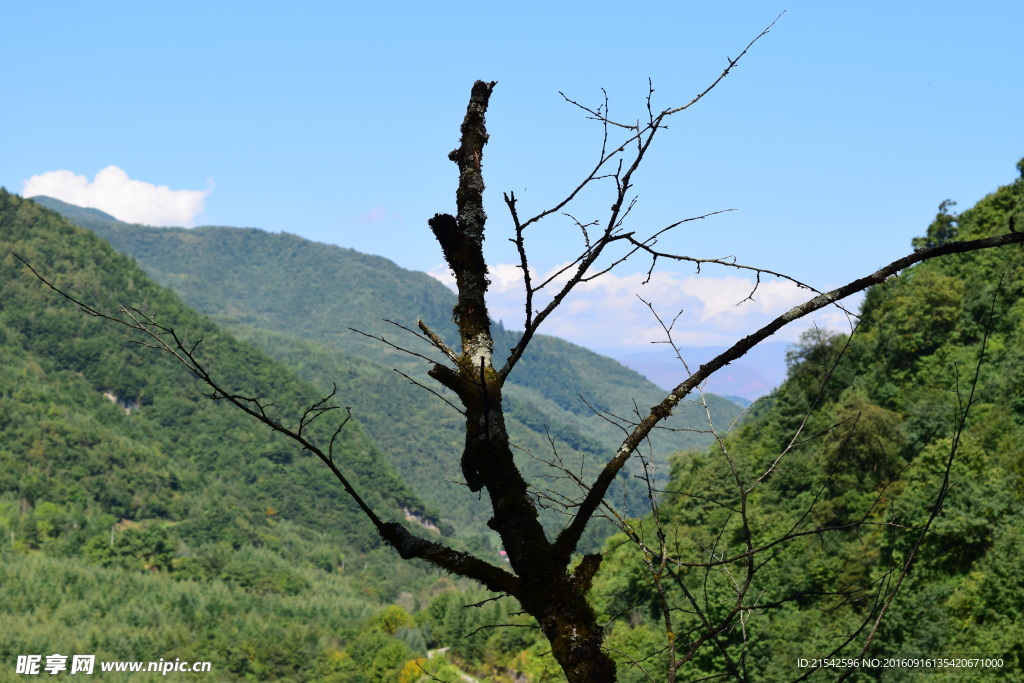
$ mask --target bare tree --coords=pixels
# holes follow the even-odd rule
[[[578,557],[577,549],[586,526],[597,514],[615,515],[605,502],[610,487],[631,457],[673,411],[712,374],[788,324],[880,282],[914,264],[940,256],[1024,242],[1024,232],[966,242],[953,242],[913,252],[866,276],[825,293],[777,272],[721,259],[707,259],[659,251],[658,237],[686,222],[708,218],[709,214],[670,223],[643,235],[625,228],[634,204],[633,178],[669,118],[697,103],[729,74],[751,47],[770,30],[774,22],[735,57],[711,84],[686,104],[657,111],[648,92],[645,119],[630,124],[609,118],[607,99],[595,109],[564,98],[600,124],[604,135],[597,162],[557,203],[531,216],[524,216],[513,192],[504,196],[525,281],[525,322],[523,334],[504,359],[496,361],[486,298],[489,281],[483,246],[485,230],[483,154],[488,138],[484,119],[496,82],[478,81],[473,85],[458,147],[448,156],[460,169],[455,214],[439,213],[428,222],[456,279],[459,300],[452,314],[459,336],[458,349],[447,345],[440,334],[419,320],[419,334],[447,359],[443,364],[430,361],[429,376],[456,396],[465,419],[465,444],[460,459],[469,492],[486,491],[492,513],[488,524],[501,538],[511,567],[504,568],[417,535],[398,522],[384,520],[363,499],[333,459],[332,444],[314,444],[304,431],[308,424],[335,407],[327,398],[307,409],[299,424],[291,428],[272,419],[263,399],[234,393],[206,370],[193,347],[175,332],[130,307],[107,315],[57,290],[89,314],[117,322],[143,334],[143,343],[172,354],[210,388],[210,397],[228,402],[290,438],[322,460],[376,528],[381,538],[405,559],[420,559],[451,573],[474,580],[495,593],[515,598],[526,612],[535,617],[567,679],[574,683],[616,681],[616,664],[602,645],[604,634],[587,596],[602,561],[601,553]],[[606,274],[630,258],[649,257],[651,273],[659,258],[742,269],[761,277],[785,277],[814,295],[690,373],[654,407],[618,419],[624,433],[595,481],[585,482],[567,470],[579,486],[579,497],[559,500],[570,521],[550,539],[538,517],[540,500],[517,466],[505,424],[503,386],[546,319],[554,313],[576,287]],[[534,227],[552,215],[564,213],[584,190],[607,192],[609,211],[600,221],[577,222],[583,246],[568,266],[539,283],[530,272],[527,241]],[[702,613],[702,623],[678,645],[671,621],[666,627],[673,653],[670,676],[700,648],[737,623],[749,605],[742,590],[733,608],[718,614]],[[652,543],[633,533],[657,580],[654,588],[667,596],[669,553],[663,542]],[[760,553],[772,554],[775,543],[761,547],[750,546],[741,555],[700,561],[704,568],[738,564],[751,567]],[[755,488],[761,480],[739,483],[742,490]],[[537,304],[541,294],[550,291],[549,303]],[[802,532],[793,529],[779,543]]]

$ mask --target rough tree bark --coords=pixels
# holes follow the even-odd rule
[[[518,599],[524,609],[536,618],[552,645],[553,653],[570,681],[614,681],[615,665],[601,648],[602,631],[586,598],[594,571],[600,563],[600,555],[592,555],[574,572],[567,571],[571,555],[548,541],[526,483],[515,464],[502,409],[503,378],[493,369],[493,341],[485,298],[488,282],[483,247],[486,216],[483,207],[482,158],[487,139],[485,114],[495,82],[477,81],[473,86],[459,147],[449,157],[459,165],[460,177],[457,193],[457,216],[437,214],[428,222],[456,279],[459,300],[452,314],[459,330],[462,348],[458,356],[444,345],[439,345],[456,366],[435,365],[428,374],[457,395],[465,409],[466,436],[461,466],[471,491],[487,490],[494,516],[487,523],[500,536],[517,579],[510,581],[506,592]],[[439,338],[420,324],[434,341]]]

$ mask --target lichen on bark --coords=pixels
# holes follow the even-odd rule
[[[458,327],[462,347],[452,366],[436,364],[428,374],[456,394],[465,409],[465,440],[461,463],[468,488],[474,492],[486,490],[493,514],[487,524],[499,534],[517,580],[508,591],[539,623],[552,645],[552,652],[571,681],[614,682],[615,666],[601,648],[603,634],[586,596],[601,556],[588,556],[572,573],[569,569],[572,552],[548,541],[526,483],[515,464],[505,425],[502,402],[503,377],[493,368],[493,339],[485,300],[488,282],[483,249],[486,214],[483,208],[482,150],[487,141],[485,113],[495,82],[475,82],[461,131],[460,146],[448,156],[460,167],[456,215],[438,213],[428,222],[456,279],[458,303],[453,310],[453,321]],[[461,557],[459,566],[448,564],[456,572],[471,576]]]

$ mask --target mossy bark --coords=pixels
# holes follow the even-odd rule
[[[518,599],[525,610],[536,618],[551,644],[553,653],[571,683],[615,681],[615,665],[602,650],[603,633],[586,598],[594,571],[600,563],[599,556],[590,556],[573,572],[568,569],[574,548],[556,547],[546,538],[526,483],[515,464],[505,424],[502,402],[503,378],[493,369],[493,342],[485,298],[489,282],[483,252],[484,228],[482,157],[487,138],[484,115],[494,83],[478,81],[473,86],[459,147],[448,156],[459,165],[460,179],[457,194],[457,215],[437,214],[428,222],[456,279],[459,299],[452,316],[459,329],[461,344],[460,354],[449,353],[453,366],[436,364],[428,374],[458,396],[465,410],[466,436],[461,465],[470,491],[486,490],[493,510],[488,525],[501,536],[514,575],[494,575],[492,571],[463,562],[453,571],[479,580]],[[439,554],[440,565],[452,571],[450,556]]]

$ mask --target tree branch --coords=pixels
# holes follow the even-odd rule
[[[721,368],[738,359],[756,345],[790,323],[891,277],[910,266],[930,259],[957,253],[963,253],[1024,242],[1024,233],[1013,232],[997,236],[964,242],[954,242],[926,249],[920,249],[866,276],[831,291],[819,295],[791,309],[752,334],[740,340],[727,350],[699,368],[695,373],[675,387],[661,403],[652,407],[649,413],[623,442],[604,468],[571,522],[560,534],[555,544],[557,551],[563,552],[576,546],[587,523],[597,509],[611,484],[632,453],[658,423],[667,418],[678,403],[696,387]]]

